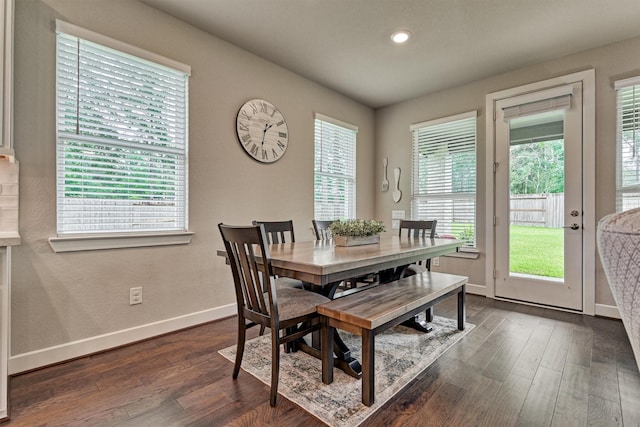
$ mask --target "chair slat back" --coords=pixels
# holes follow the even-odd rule
[[[434,238],[436,230],[437,220],[401,220],[399,227],[399,237],[402,237],[403,231],[405,231],[406,236],[416,238]]]
[[[275,303],[275,289],[268,247],[263,226],[231,226],[220,223],[219,227],[232,270],[238,306],[238,311],[243,310],[247,319],[264,322],[272,313],[278,313],[272,308]]]
[[[437,220],[401,220],[399,226],[399,237],[402,238],[403,230],[408,238],[427,238],[434,239],[436,231]],[[415,263],[422,266],[429,271],[432,263],[430,259],[426,259]]]
[[[293,220],[279,221],[260,221],[254,220],[252,225],[264,225],[264,228],[269,244],[274,244],[290,242],[295,242],[295,238],[293,224]]]
[[[313,219],[312,222],[315,234],[316,240],[328,240],[332,238],[331,229],[330,231],[329,227],[335,220],[317,220]]]

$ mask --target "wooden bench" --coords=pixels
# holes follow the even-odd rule
[[[325,384],[330,384],[333,380],[333,356],[334,334],[336,328],[347,331],[362,337],[362,402],[369,407],[375,402],[374,377],[375,367],[374,362],[375,336],[388,328],[395,326],[453,295],[458,294],[458,329],[463,331],[465,323],[465,286],[469,277],[427,271],[350,295],[317,306],[323,325],[321,336],[322,368],[322,379]]]

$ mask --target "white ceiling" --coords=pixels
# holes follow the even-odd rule
[[[376,108],[555,58],[640,35],[640,0],[141,0],[147,4],[166,12],[235,45],[369,106]],[[392,45],[389,35],[399,29],[408,29],[412,34],[410,41],[402,46]]]

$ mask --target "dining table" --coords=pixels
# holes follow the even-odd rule
[[[344,280],[372,273],[385,273],[380,285],[400,278],[408,265],[423,260],[455,252],[465,243],[460,240],[444,238],[419,238],[382,235],[379,243],[356,246],[338,246],[331,240],[301,241],[269,245],[269,250],[273,273],[281,277],[289,277],[303,281],[307,289],[325,295],[331,299],[335,298],[338,287]],[[350,350],[336,332],[334,365],[353,377],[361,378],[361,363],[351,356]],[[319,337],[315,336],[311,345],[305,351],[319,354]]]

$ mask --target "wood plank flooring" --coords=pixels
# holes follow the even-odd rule
[[[640,378],[627,337],[620,321],[579,315],[499,301],[467,295],[467,321],[476,325],[475,329],[435,362],[364,423],[368,426],[640,426]],[[276,426],[324,426],[320,421],[279,395],[277,408],[270,408],[268,388],[243,370],[236,381],[231,379],[232,364],[216,352],[235,343],[236,319],[231,318],[185,330],[95,355],[12,377],[10,381],[10,419],[0,426]],[[456,318],[456,298],[452,297],[435,307],[436,315]]]

